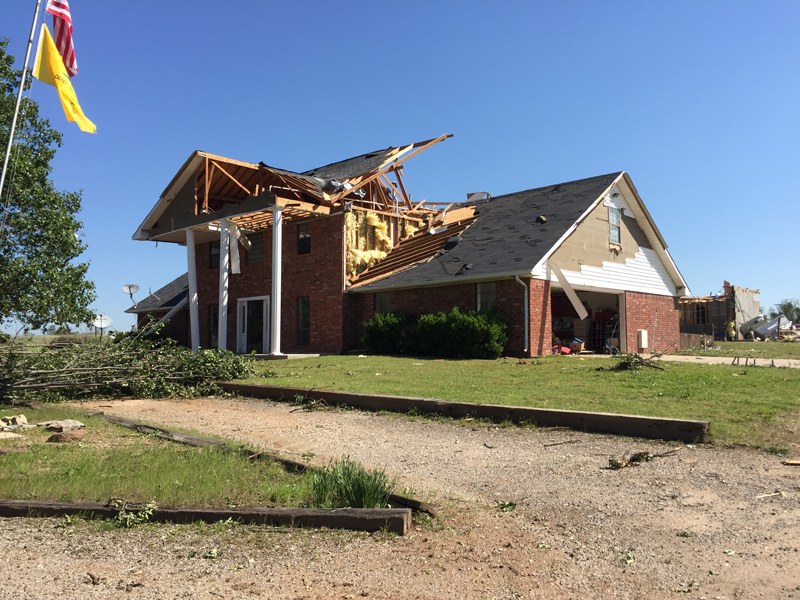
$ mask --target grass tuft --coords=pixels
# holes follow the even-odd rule
[[[351,461],[346,455],[343,459],[331,462],[327,467],[316,471],[313,476],[313,491],[315,504],[322,507],[377,508],[385,508],[395,485],[394,481],[390,480],[383,469],[368,470],[358,462]]]

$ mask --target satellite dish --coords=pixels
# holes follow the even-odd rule
[[[139,291],[139,287],[140,286],[131,284],[132,285],[124,285],[122,289],[124,293],[131,295]]]
[[[110,326],[112,322],[111,317],[107,315],[99,314],[94,321],[93,324],[96,328],[100,328],[102,330]]]

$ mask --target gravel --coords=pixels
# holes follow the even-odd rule
[[[151,525],[130,531],[108,530],[102,523],[51,519],[1,519],[0,535],[6,559],[0,562],[0,598],[436,598],[675,598],[800,598],[800,468],[781,465],[781,457],[746,448],[686,447],[669,456],[617,471],[608,469],[608,457],[646,449],[655,455],[676,447],[666,443],[568,431],[464,424],[342,410],[304,411],[293,405],[243,399],[201,399],[185,401],[107,401],[83,404],[86,409],[224,436],[261,446],[299,461],[320,464],[345,455],[372,466],[384,467],[423,498],[443,508],[440,519],[418,518],[412,533],[404,538],[346,532],[275,529],[224,525],[214,527]],[[755,498],[780,491],[785,495]]]

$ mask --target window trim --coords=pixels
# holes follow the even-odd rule
[[[622,212],[620,208],[609,206],[609,212],[608,216],[609,222],[609,244],[621,245],[621,234]],[[617,217],[616,223],[613,222],[612,217],[615,213]],[[616,229],[617,241],[614,241],[613,234]]]
[[[218,239],[209,243],[209,269],[218,269],[220,262],[220,243]],[[216,250],[216,253],[213,251]]]
[[[494,281],[476,283],[476,311],[490,310],[497,307],[497,282]],[[489,298],[484,299],[483,303],[481,298],[487,295],[487,290]],[[488,306],[481,306],[484,304],[488,304]],[[482,291],[482,286],[484,286],[484,291]]]
[[[385,291],[381,292],[375,292],[373,298],[373,310],[374,314],[378,314],[387,313],[391,312],[391,300],[389,291]],[[379,303],[379,296],[383,300]],[[381,305],[379,308],[379,304]]]
[[[247,236],[248,241],[250,241],[251,247],[250,251],[246,251],[245,265],[256,264],[263,262],[263,232],[257,232]],[[259,247],[257,255],[256,256],[254,245],[257,243]],[[257,256],[257,259],[254,257]]]
[[[297,254],[299,255],[311,253],[311,233],[310,220],[297,224]]]

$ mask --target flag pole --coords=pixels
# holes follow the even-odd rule
[[[30,34],[26,51],[20,84],[15,108],[10,129],[8,143],[2,169],[2,174],[0,174],[0,196],[2,193],[3,187],[5,179],[12,146],[16,123],[19,111],[27,73],[27,67],[34,38],[37,21],[40,8],[41,0],[37,0]]]

